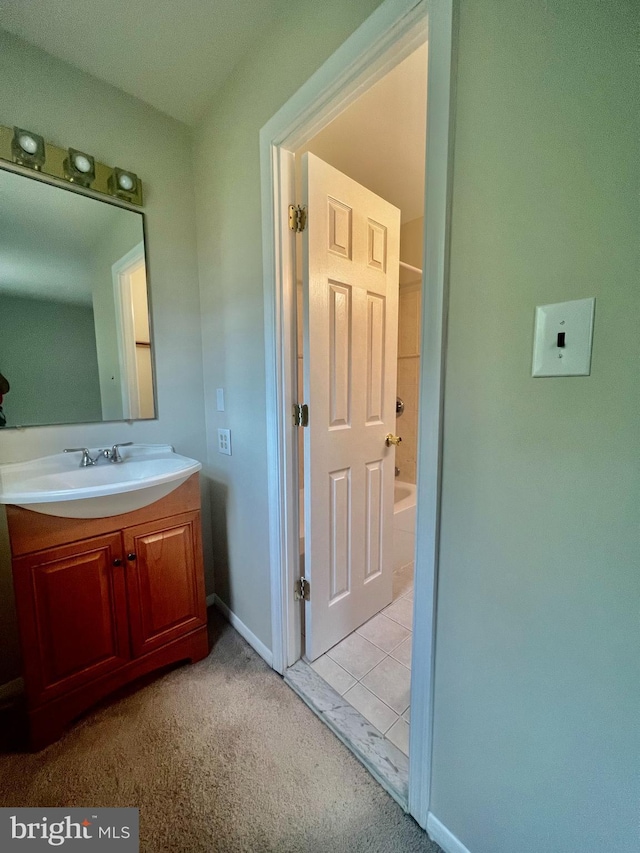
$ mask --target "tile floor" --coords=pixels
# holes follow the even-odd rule
[[[393,603],[383,610],[311,664],[312,668],[374,726],[407,756],[408,750],[410,713],[409,704],[412,628],[413,588],[413,563],[409,563],[393,573]]]

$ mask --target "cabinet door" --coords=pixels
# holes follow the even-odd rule
[[[193,512],[123,530],[130,614],[130,624],[133,655],[139,656],[206,624],[206,614],[200,524],[200,513]]]
[[[122,564],[122,541],[118,533],[81,541],[68,546],[45,550],[14,560],[14,582],[21,633],[26,686],[31,702],[40,702],[69,691],[120,666],[130,658],[125,580]]]

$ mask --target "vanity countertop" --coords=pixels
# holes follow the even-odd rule
[[[95,518],[116,515],[146,506],[163,497],[179,486],[202,467],[200,462],[176,453],[170,445],[155,445],[135,444],[121,449],[122,462],[111,463],[106,458],[86,467],[80,467],[81,453],[61,453],[23,462],[0,465],[0,503],[16,505],[37,512],[56,516],[78,518]],[[95,448],[93,452],[97,455],[100,449]]]

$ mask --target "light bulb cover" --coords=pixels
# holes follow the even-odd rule
[[[31,136],[27,134],[21,134],[18,138],[18,143],[22,149],[22,150],[31,155],[34,155],[37,151],[38,145],[36,140]]]
[[[114,168],[108,182],[110,192],[113,195],[129,201],[133,200],[140,195],[140,183],[136,174],[119,168]]]
[[[73,164],[76,169],[84,174],[88,173],[91,169],[91,163],[89,159],[84,155],[80,154],[76,154],[73,158]]]
[[[84,152],[69,147],[68,154],[64,161],[64,167],[65,177],[71,182],[84,187],[90,187],[95,178],[95,161],[92,156]]]
[[[134,181],[129,174],[124,173],[119,175],[118,182],[120,188],[128,192],[132,191],[134,187]]]
[[[42,167],[45,161],[45,145],[43,137],[28,130],[16,127],[14,127],[14,133],[11,146],[13,160],[20,165],[29,167],[39,171]]]

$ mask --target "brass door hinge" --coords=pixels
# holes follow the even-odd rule
[[[309,415],[308,406],[305,404],[293,404],[293,425],[300,427],[307,427],[309,422]]]
[[[301,233],[305,230],[307,222],[307,210],[304,206],[296,205],[289,205],[289,226],[291,230],[297,233]]]
[[[297,602],[299,600],[310,601],[310,583],[305,577],[301,577],[294,582],[294,598]]]

